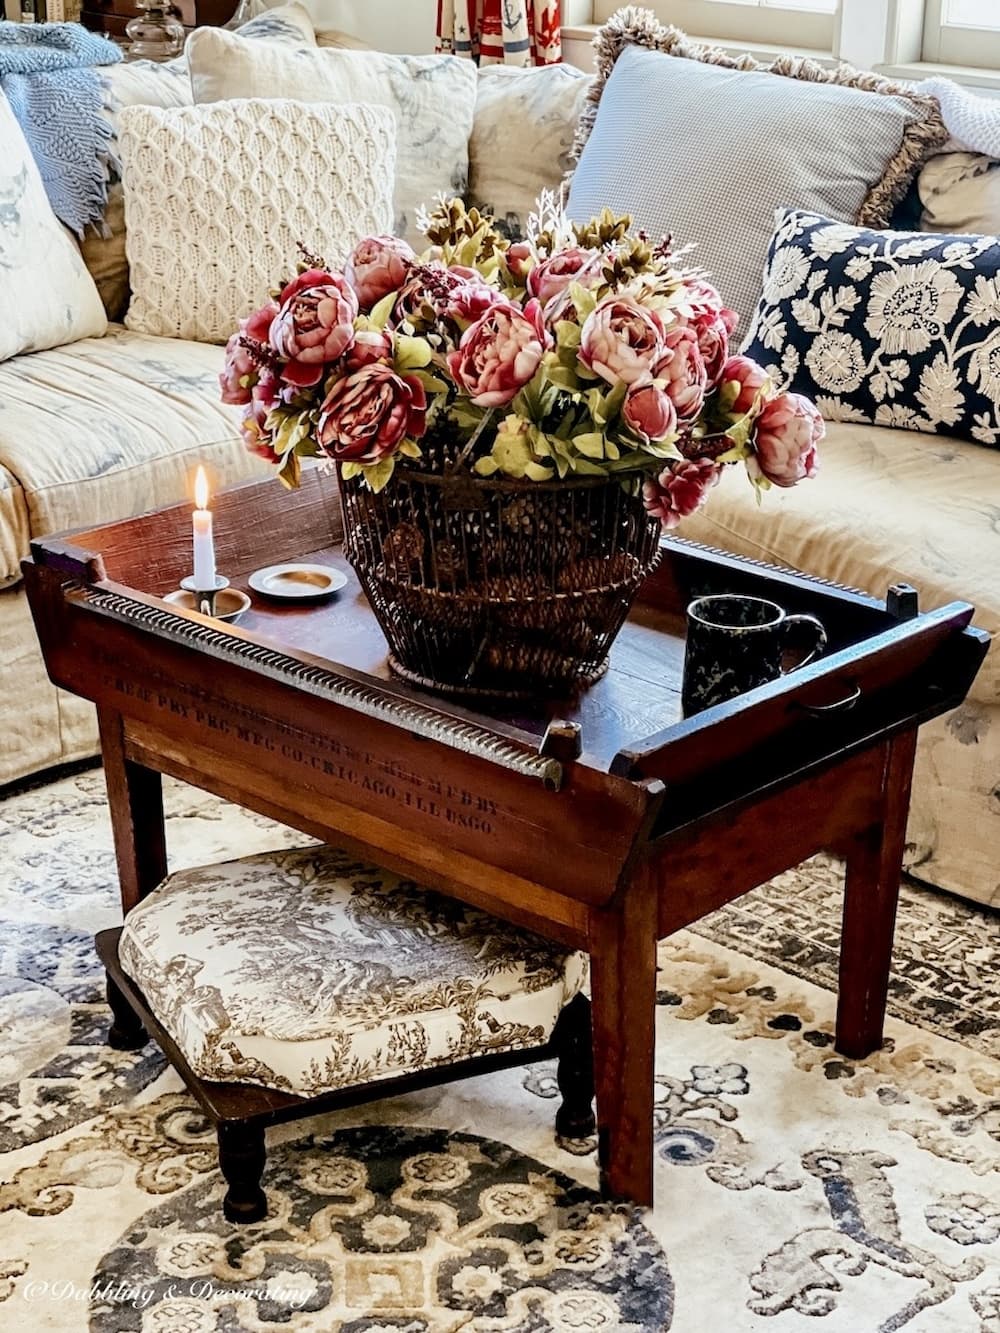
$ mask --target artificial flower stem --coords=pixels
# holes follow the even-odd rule
[[[496,409],[489,407],[455,461],[451,469],[452,473],[457,472],[469,456],[488,425],[494,418]]]

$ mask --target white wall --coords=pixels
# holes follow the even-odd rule
[[[347,32],[372,46],[386,51],[423,53],[434,50],[437,5],[435,0],[303,0],[318,28],[332,28]]]

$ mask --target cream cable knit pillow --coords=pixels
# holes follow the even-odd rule
[[[225,342],[241,317],[260,305],[280,279],[294,275],[299,243],[331,264],[340,264],[361,236],[391,231],[396,125],[392,111],[382,107],[250,100],[171,109],[132,106],[120,112],[119,127],[132,298],[125,323],[134,332],[208,342]]]

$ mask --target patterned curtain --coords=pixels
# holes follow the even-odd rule
[[[559,0],[438,0],[437,50],[471,58],[481,65],[502,64],[521,66],[554,64],[561,61],[560,8]]]

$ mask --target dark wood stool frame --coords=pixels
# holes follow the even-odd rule
[[[266,1127],[551,1058],[558,1060],[558,1084],[562,1100],[555,1117],[555,1132],[564,1139],[584,1139],[596,1133],[590,1002],[580,993],[561,1012],[550,1041],[542,1046],[481,1057],[365,1085],[347,1088],[312,1097],[302,1097],[250,1084],[208,1081],[196,1074],[152,1010],[146,997],[121,968],[118,950],[121,928],[112,928],[96,935],[96,949],[107,973],[107,997],[113,1016],[107,1039],[115,1050],[134,1051],[154,1039],[217,1130],[220,1169],[228,1187],[223,1202],[224,1217],[232,1223],[254,1223],[267,1215],[267,1201],[261,1183],[266,1163]]]
[[[835,1049],[856,1060],[881,1045],[917,728],[962,703],[988,648],[988,636],[971,626],[973,608],[962,601],[921,613],[914,590],[896,584],[884,601],[670,538],[615,645],[607,675],[582,694],[521,715],[479,701],[466,707],[396,681],[387,673],[385,641],[344,558],[336,480],[313,471],[295,493],[282,493],[271,479],[221,493],[215,500],[218,566],[241,588],[260,564],[308,558],[345,571],[347,587],[327,608],[276,606],[257,600],[235,628],[163,601],[190,568],[190,506],[181,504],[64,538],[39,537],[21,568],[50,679],[97,705],[124,913],[160,883],[168,871],[160,775],[178,778],[590,956],[599,1159],[608,1192],[646,1206],[653,1200],[656,943],[821,850],[831,850],[847,862]],[[686,604],[710,592],[747,593],[820,618],[830,636],[827,655],[769,685],[685,719],[680,708]]]

